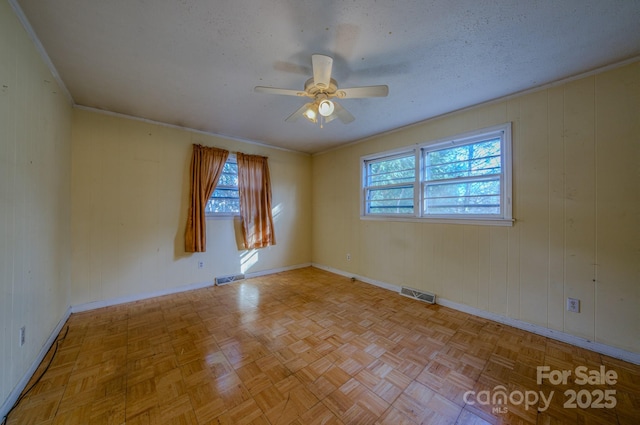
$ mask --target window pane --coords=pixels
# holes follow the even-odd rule
[[[223,168],[223,173],[227,173],[234,174],[237,176],[238,172],[237,167],[237,163],[235,162],[230,162],[228,159]]]
[[[413,182],[415,178],[415,157],[412,153],[411,155],[392,159],[382,160],[368,163],[367,172],[367,186],[381,186],[402,183]]]
[[[413,201],[413,185],[407,186],[379,189],[373,189],[368,192],[367,207],[367,212],[373,214],[410,214],[414,212]]]
[[[429,215],[456,214],[500,214],[500,182],[499,178],[462,182],[455,182],[439,184],[430,184],[425,186],[424,201],[424,213]]]
[[[218,214],[234,214],[239,213],[239,202],[238,181],[237,164],[234,158],[227,160],[224,166],[217,185],[205,208],[205,213]]]
[[[236,174],[232,174],[223,173],[220,177],[218,184],[218,186],[228,186],[237,187],[238,185],[238,177],[236,172]]]
[[[427,152],[426,158],[425,171],[426,180],[436,180],[475,176],[498,174],[501,172],[500,138],[490,140],[431,152]]]
[[[235,213],[239,212],[239,199],[216,199],[210,198],[205,209],[205,213]]]

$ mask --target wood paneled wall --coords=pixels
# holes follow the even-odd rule
[[[242,273],[251,273],[306,264],[310,262],[310,156],[137,120],[75,108],[73,115],[72,154],[72,275],[71,306],[176,290],[187,285],[212,284],[215,276]],[[268,156],[272,186],[276,245],[265,249],[247,251],[238,249],[236,232],[239,228],[231,217],[207,220],[207,250],[203,253],[187,254],[184,250],[184,234],[187,218],[189,190],[189,170],[193,143],[219,147],[231,151]]]
[[[70,279],[70,230],[71,105],[44,63],[8,2],[0,0],[0,407],[31,366],[68,307],[67,291]],[[25,326],[25,343],[20,347],[19,330]]]
[[[640,185],[640,63],[636,62],[610,70],[445,116],[313,157],[313,262],[322,265],[379,281],[431,291],[448,300],[633,352],[640,352]],[[508,228],[484,226],[362,220],[359,216],[360,198],[360,156],[442,138],[510,121],[513,127],[513,187],[515,224]],[[581,299],[580,314],[565,311],[566,297]]]

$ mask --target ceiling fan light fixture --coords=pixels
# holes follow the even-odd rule
[[[327,117],[331,115],[334,111],[335,107],[334,103],[330,100],[326,99],[323,100],[318,103],[318,108],[319,114],[323,116],[323,117]]]
[[[305,118],[309,120],[310,122],[315,123],[317,122],[318,108],[318,106],[314,103],[309,105],[309,107],[305,110],[303,114]]]
[[[253,91],[264,93],[307,97],[311,99],[310,103],[303,105],[284,120],[288,122],[294,122],[302,116],[312,123],[319,123],[320,127],[338,117],[345,125],[355,120],[354,116],[338,103],[331,100],[333,98],[341,99],[352,98],[386,97],[389,91],[388,86],[384,85],[354,87],[338,90],[338,83],[331,76],[333,61],[331,57],[318,54],[312,54],[312,66],[313,76],[305,81],[304,91],[263,86],[256,86]]]

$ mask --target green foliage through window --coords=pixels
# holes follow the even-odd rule
[[[234,215],[239,213],[238,172],[235,156],[227,158],[217,185],[211,197],[207,203],[205,210],[206,214],[217,215]]]
[[[368,214],[414,214],[415,155],[411,152],[408,154],[404,154],[382,158],[366,162],[365,171],[366,209]]]
[[[500,215],[500,183],[502,166],[501,147],[501,138],[497,137],[490,140],[482,140],[448,148],[433,150],[423,149],[424,169],[423,215]]]

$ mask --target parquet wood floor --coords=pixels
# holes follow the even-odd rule
[[[71,315],[60,336],[65,336],[50,366],[38,384],[9,416],[8,424],[235,424],[258,425],[382,424],[403,425],[426,424],[640,424],[640,367],[588,351],[437,305],[430,305],[406,298],[392,292],[316,269],[305,268],[239,282]],[[537,366],[545,365],[552,370],[571,370],[584,365],[590,370],[615,370],[618,381],[610,385],[576,385],[573,371],[567,384],[537,383]],[[581,403],[591,402],[594,390],[614,390],[615,408],[566,408],[564,390],[588,390],[577,399]],[[482,395],[493,397],[501,390],[512,398],[507,404],[491,404]],[[533,392],[554,396],[546,409],[543,400],[533,401]],[[518,394],[532,398],[528,406]]]

